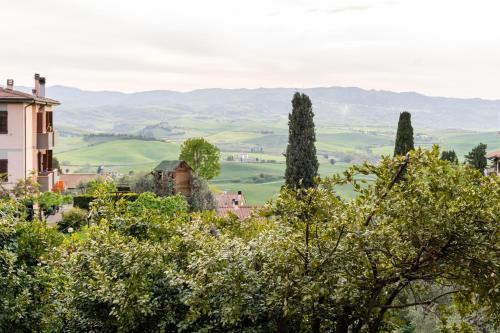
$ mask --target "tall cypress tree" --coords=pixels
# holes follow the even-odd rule
[[[313,119],[314,115],[310,98],[306,95],[302,93],[296,92],[293,97],[292,102],[293,109],[289,116],[289,133],[288,144],[286,154],[286,165],[285,178],[287,186],[294,188],[299,187],[302,180],[302,188],[314,187],[314,178],[317,174],[319,164],[317,158],[315,144],[316,139],[315,134],[315,128]]]
[[[406,155],[409,151],[414,149],[414,145],[413,130],[411,123],[411,114],[405,111],[401,113],[399,119],[397,132],[395,145],[394,156],[401,155]]]
[[[482,143],[480,143],[480,144],[472,149],[473,150],[466,155],[465,156],[466,162],[473,167],[477,169],[482,172],[483,172],[487,165],[487,161],[486,156],[487,145]]]

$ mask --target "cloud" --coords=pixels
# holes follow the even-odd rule
[[[333,9],[327,10],[327,13],[332,14],[337,14],[345,12],[354,11],[364,11],[368,10],[373,7],[369,5],[357,5],[353,6],[349,6],[339,7]]]

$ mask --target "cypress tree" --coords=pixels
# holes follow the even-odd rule
[[[285,177],[286,185],[292,188],[299,187],[300,181],[302,181],[302,188],[314,187],[314,178],[317,174],[319,164],[317,158],[315,144],[316,139],[315,134],[315,128],[313,120],[314,115],[310,98],[306,95],[302,93],[296,92],[293,97],[292,102],[292,111],[289,115],[289,133],[288,144],[286,154],[286,166]]]
[[[447,151],[442,151],[440,159],[442,160],[446,160],[452,163],[453,164],[458,165],[458,158],[454,150],[451,150]]]
[[[401,113],[399,119],[397,132],[395,145],[394,156],[401,155],[406,155],[409,151],[414,149],[414,145],[413,130],[411,123],[411,114],[405,111]]]
[[[480,144],[472,149],[473,150],[466,155],[465,156],[466,162],[473,167],[483,172],[487,165],[486,153],[487,145],[482,143],[480,143]]]

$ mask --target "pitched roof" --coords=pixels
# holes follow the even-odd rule
[[[498,151],[493,151],[487,154],[486,156],[488,159],[499,158],[500,158],[500,150],[496,150]]]
[[[237,215],[239,219],[245,219],[250,217],[252,211],[258,207],[250,206],[240,206],[236,208],[238,209],[231,207],[218,207],[217,210],[217,215],[220,217],[226,217],[230,212],[235,214]]]
[[[234,192],[224,192],[222,193],[218,193],[214,194],[214,198],[217,204],[217,207],[230,207],[233,205],[233,201],[238,201],[240,205],[244,205],[245,203],[245,198],[242,193],[240,199],[238,193]]]
[[[160,163],[160,164],[155,167],[154,170],[155,171],[169,172],[173,171],[179,167],[184,163],[188,168],[192,168],[184,161],[182,160],[165,160],[161,162]]]
[[[60,102],[49,98],[41,97],[11,89],[3,88],[5,87],[0,87],[0,102],[16,102],[20,103],[25,102],[35,102],[43,104],[59,105]]]

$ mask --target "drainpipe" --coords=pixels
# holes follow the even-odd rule
[[[27,150],[26,146],[27,142],[26,137],[27,133],[26,118],[26,111],[28,107],[32,106],[36,103],[34,100],[24,107],[23,117],[24,127],[24,148],[24,177],[25,183],[24,181],[25,193],[26,195],[26,183],[27,179],[26,175],[27,169]]]

